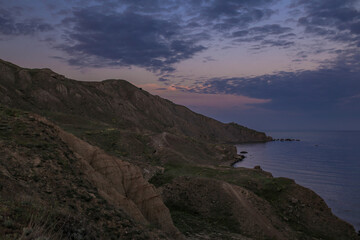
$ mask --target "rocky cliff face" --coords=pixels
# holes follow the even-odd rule
[[[139,168],[129,163],[108,155],[102,150],[89,144],[62,130],[42,117],[6,108],[0,107],[1,130],[0,139],[1,150],[0,173],[0,200],[5,209],[0,209],[0,222],[0,234],[14,236],[10,234],[25,234],[20,230],[32,221],[40,221],[35,224],[45,225],[33,213],[25,223],[21,223],[11,211],[13,207],[9,203],[23,204],[25,200],[30,202],[35,209],[42,205],[47,211],[54,208],[66,216],[81,216],[78,224],[87,229],[85,233],[79,233],[79,238],[68,238],[72,239],[92,239],[97,237],[91,234],[97,231],[97,220],[109,226],[113,225],[119,229],[105,233],[105,228],[100,231],[105,236],[112,234],[131,239],[136,238],[142,238],[146,235],[156,238],[182,239],[182,235],[173,224],[169,211],[152,185],[145,181]],[[64,234],[75,236],[76,229],[68,229]],[[63,224],[69,224],[64,218],[57,215],[61,220]],[[127,222],[128,228],[118,225]],[[138,230],[139,234],[129,233]],[[7,223],[15,223],[9,227]],[[147,228],[151,224],[154,229]],[[106,218],[108,223],[103,222]],[[22,216],[25,220],[27,216]]]

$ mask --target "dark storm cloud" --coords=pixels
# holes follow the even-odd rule
[[[53,30],[53,27],[49,24],[45,23],[42,19],[37,18],[33,18],[24,20],[17,20],[15,15],[13,14],[18,14],[21,12],[20,10],[16,11],[11,11],[4,9],[0,9],[0,34],[7,35],[15,36],[22,35],[30,35],[34,34],[38,32],[45,32]]]
[[[92,66],[99,67],[108,65],[129,66],[140,66],[152,71],[170,72],[174,70],[173,64],[192,57],[197,53],[205,49],[205,47],[185,38],[181,28],[177,23],[165,20],[126,11],[123,13],[104,13],[93,8],[89,8],[75,12],[74,17],[66,20],[75,26],[67,35],[70,43],[74,42],[73,44],[59,46],[72,56],[71,63],[76,65],[85,66]]]

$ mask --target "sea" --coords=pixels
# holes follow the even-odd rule
[[[360,231],[360,131],[286,131],[276,132],[266,132],[266,134],[276,139],[286,138],[297,139],[301,141],[274,141],[265,143],[241,144],[236,146],[239,154],[242,150],[248,152],[245,159],[234,166],[252,168],[257,165],[260,165],[262,169],[272,173],[274,177],[285,177],[293,179],[299,184],[311,189],[322,197],[335,215],[351,224],[355,227],[356,231]]]

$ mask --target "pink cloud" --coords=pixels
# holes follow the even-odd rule
[[[271,101],[271,99],[263,99],[253,98],[245,96],[228,94],[209,94],[188,92],[179,90],[179,88],[184,89],[189,89],[185,86],[171,86],[163,87],[156,84],[145,84],[138,86],[143,88],[153,94],[158,95],[162,97],[170,100],[177,104],[184,105],[190,107],[224,108],[231,108],[236,107],[242,109],[246,109],[253,108],[257,104],[262,104],[267,103]]]

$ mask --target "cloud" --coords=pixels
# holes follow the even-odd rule
[[[69,41],[65,44],[58,47],[65,51],[71,56],[69,63],[80,66],[91,66],[95,67],[112,66],[136,66],[143,67],[151,71],[169,72],[174,71],[172,65],[181,61],[192,57],[197,53],[207,48],[198,44],[194,41],[186,39],[180,27],[177,23],[149,16],[126,11],[122,13],[105,13],[92,8],[82,9],[74,13],[74,17],[64,20],[73,25],[72,30],[67,33],[66,37]]]
[[[136,66],[145,68],[151,72],[164,73],[175,71],[174,64],[193,57],[198,53],[208,48],[199,42],[209,41],[213,35],[221,34],[226,29],[233,29],[244,28],[248,24],[268,18],[273,12],[268,7],[272,1],[252,0],[236,1],[232,0],[222,1],[218,0],[180,1],[164,0],[146,1],[142,0],[132,1],[127,0],[115,1],[107,1],[97,0],[97,6],[89,3],[81,8],[77,8],[72,17],[68,17],[63,20],[63,26],[71,26],[71,30],[66,30],[64,36],[66,42],[58,47],[70,56],[68,61],[71,65],[97,67],[112,66]],[[268,30],[273,32],[285,30],[276,26],[270,26]],[[264,29],[254,29],[254,31],[267,31]]]
[[[218,94],[198,93],[194,92],[184,91],[188,87],[175,86],[171,86],[164,88],[159,86],[155,84],[147,84],[138,86],[154,94],[170,100],[177,104],[184,105],[191,108],[197,108],[230,109],[235,107],[238,109],[248,109],[253,108],[254,105],[268,103],[272,100],[271,99],[255,98],[232,94]]]
[[[259,19],[264,16],[263,11],[260,10],[259,7],[267,6],[275,1],[251,0],[239,0],[241,1],[235,0],[214,0],[212,1],[203,1],[202,15],[210,19],[221,19],[225,17],[234,17],[244,19],[250,16],[247,14],[252,13],[251,19]]]
[[[15,17],[9,9],[15,4],[8,2],[3,6],[8,8],[0,11],[0,34],[9,35],[30,35],[35,33],[56,30],[54,40],[48,45],[66,53],[67,61],[70,65],[82,67],[129,67],[134,66],[143,68],[160,75],[175,71],[175,65],[185,60],[193,58],[197,54],[213,46],[211,41],[230,37],[231,32],[246,29],[251,24],[267,19],[274,14],[271,4],[277,0],[266,1],[262,0],[201,0],[197,1],[189,0],[180,1],[166,0],[147,1],[143,0],[95,0],[91,1],[79,0],[68,0],[64,2],[50,3],[43,1],[28,5],[24,3],[22,5],[35,8],[34,13],[25,12],[23,16],[33,16],[46,9],[47,13],[42,13],[53,25],[46,23],[40,19],[31,17],[26,20]],[[211,56],[203,61],[212,61]],[[48,13],[55,18],[50,19]]]
[[[212,62],[217,61],[217,60],[210,56],[207,56],[203,58],[204,60],[203,61],[204,63],[208,62]]]
[[[223,31],[227,32],[228,30],[235,29],[242,29],[247,28],[249,24],[260,22],[262,20],[268,19],[273,13],[273,11],[269,9],[262,10],[258,9],[245,9],[241,12],[239,12],[237,16],[228,16],[223,18],[217,23],[213,25],[213,28],[218,31]]]
[[[108,1],[98,0],[97,2],[106,8],[108,4],[113,8],[114,4],[123,7],[127,7],[129,11],[140,13],[154,14],[169,15],[176,15],[190,18],[190,23],[194,26],[201,26],[200,22],[219,29],[220,26],[227,29],[235,27],[243,27],[247,24],[268,18],[270,16],[275,12],[270,9],[271,4],[278,0],[200,0],[196,1],[190,0],[177,1],[169,0],[156,0],[152,1],[142,0],[138,0],[134,1],[130,0]]]
[[[266,104],[266,109],[280,111],[313,113],[316,112],[341,112],[342,110],[337,108],[339,102],[347,102],[343,99],[351,99],[351,103],[358,100],[358,104],[354,104],[348,108],[353,110],[355,115],[360,115],[360,99],[353,96],[358,96],[360,87],[360,53],[343,52],[332,64],[325,65],[316,70],[310,70],[294,72],[281,72],[265,75],[253,77],[213,78],[206,81],[202,81],[198,86],[193,87],[187,91],[200,93],[217,94],[229,94],[245,96],[258,99],[272,99],[272,101]]]
[[[169,82],[170,80],[166,78],[162,77],[161,77],[157,80],[160,82]]]
[[[288,40],[296,36],[295,34],[290,32],[294,29],[288,27],[284,27],[278,24],[268,24],[262,26],[250,28],[243,30],[233,32],[230,36],[234,38],[233,42],[240,43],[249,43],[256,44],[251,47],[252,50],[257,50],[262,49],[266,47],[270,47],[287,48],[295,45],[295,42]]]
[[[287,48],[294,45],[296,43],[292,41],[282,40],[265,40],[263,41],[262,42],[262,46],[279,47],[283,48]]]
[[[358,45],[360,44],[360,10],[356,6],[357,0],[345,0],[341,1],[335,0],[316,0],[312,1],[306,0],[297,0],[293,6],[296,7],[302,6],[305,10],[305,16],[300,18],[299,17],[298,25],[305,27],[305,32],[326,37],[328,39],[344,43],[354,43]]]
[[[37,18],[33,18],[22,20],[17,20],[15,15],[13,14],[14,12],[9,11],[5,9],[0,8],[0,34],[5,35],[13,36],[26,35],[32,35],[39,32],[47,32],[53,30],[53,28],[50,24],[44,23],[43,19]],[[18,13],[20,12],[18,11],[14,11]]]
[[[262,25],[264,26],[250,28],[246,30],[237,31],[232,33],[232,36],[235,37],[244,37],[250,35],[278,35],[290,32],[292,29],[288,27],[283,27],[278,24],[269,24],[267,25]]]

